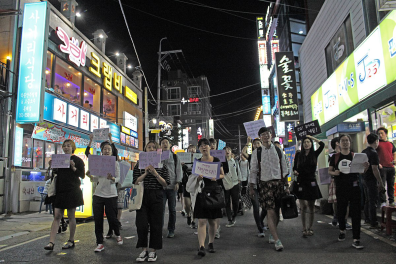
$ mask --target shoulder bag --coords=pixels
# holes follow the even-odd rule
[[[219,185],[215,185],[217,186],[204,186],[201,191],[197,198],[204,209],[217,209],[224,208],[225,206],[225,198],[223,188]]]
[[[138,184],[134,184],[132,188],[130,197],[129,206],[129,211],[133,211],[140,210],[142,203],[144,188],[144,184],[145,183],[141,182]]]

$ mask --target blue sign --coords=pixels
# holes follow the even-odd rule
[[[108,123],[108,124],[110,131],[111,135],[112,133],[112,141],[115,142],[120,143],[120,139],[121,135],[120,128],[118,125],[112,123]]]
[[[296,149],[296,148],[295,144],[294,146],[287,148],[285,148],[285,154],[288,159],[289,163],[289,167],[291,171],[292,169],[292,165],[294,161]]]
[[[130,135],[136,138],[138,138],[138,133],[132,130],[130,130]]]
[[[40,121],[43,106],[42,102],[44,94],[44,70],[46,59],[47,42],[48,38],[47,29],[47,2],[42,2],[38,3],[28,3],[24,5],[24,13],[23,15],[21,43],[18,82],[17,104],[16,111],[16,123],[32,123]]]
[[[270,96],[269,96],[265,95],[267,96],[262,96],[263,113],[263,115],[270,114],[271,114],[271,113]]]
[[[219,138],[218,149],[219,150],[224,150],[222,149],[226,146],[226,142],[225,142],[220,139]]]
[[[22,162],[23,144],[23,128],[17,127],[15,129],[14,152],[14,166],[22,166]]]
[[[328,136],[337,133],[343,133],[360,132],[365,131],[365,123],[363,122],[344,122],[346,123],[341,123],[327,131],[326,132],[326,136]]]

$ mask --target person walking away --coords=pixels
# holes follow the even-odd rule
[[[191,173],[191,168],[189,168],[186,164],[182,163],[183,176],[182,181],[183,191],[184,205],[184,209],[186,213],[187,217],[187,225],[188,225],[195,230],[196,226],[193,216],[193,213],[191,201],[191,196],[189,192],[187,191],[186,187],[188,180],[188,179],[192,172]],[[196,153],[196,146],[194,145],[189,145],[187,151],[187,152],[192,153]]]
[[[331,176],[331,181],[329,187],[328,202],[332,204],[333,210],[333,215],[332,224],[333,226],[337,226],[338,222],[337,215],[337,206],[336,191],[336,187],[334,179],[334,176]],[[328,163],[330,163],[331,156],[335,154],[340,152],[341,150],[340,151],[339,137],[336,137],[331,140],[331,146],[333,150],[329,155]]]
[[[117,200],[118,198],[116,185],[119,181],[120,177],[120,171],[118,162],[115,159],[115,176],[108,172],[107,177],[102,177],[91,175],[89,171],[86,174],[92,181],[97,183],[93,197],[93,210],[95,225],[96,242],[97,246],[94,251],[99,252],[103,251],[105,248],[103,244],[103,216],[105,212],[109,224],[109,229],[114,231],[116,236],[117,244],[121,245],[123,244],[123,240],[120,234],[119,228],[120,224],[117,218]],[[110,141],[105,141],[100,144],[101,152],[103,156],[113,156],[113,149]],[[89,152],[90,146],[87,146],[86,153]],[[90,140],[93,140],[93,134],[90,135]],[[108,134],[111,141],[111,133]]]
[[[75,155],[72,155],[76,149],[75,143],[70,139],[66,139],[62,145],[63,154],[71,154],[70,164],[70,168],[66,168],[52,169],[56,175],[56,193],[53,204],[54,215],[54,219],[52,223],[50,234],[50,242],[43,248],[46,250],[54,250],[55,238],[59,227],[60,221],[63,215],[66,208],[69,221],[70,236],[67,242],[62,247],[62,249],[75,248],[74,238],[76,229],[75,208],[84,204],[82,192],[80,188],[81,183],[80,178],[84,179],[85,175],[85,166],[83,160]]]
[[[370,165],[367,171],[363,175],[363,179],[364,181],[363,186],[367,195],[364,207],[365,216],[367,217],[370,224],[370,228],[374,229],[379,227],[376,210],[378,201],[378,194],[385,191],[385,189],[379,170],[379,159],[378,154],[376,150],[379,144],[379,136],[371,132],[367,137],[367,143],[370,145],[364,150],[361,152],[366,154]]]
[[[136,211],[136,223],[138,238],[136,248],[142,248],[142,251],[135,261],[140,262],[144,262],[146,259],[150,262],[157,261],[157,256],[156,251],[162,249],[162,229],[163,213],[164,209],[163,204],[164,189],[170,184],[170,180],[167,165],[163,164],[162,168],[155,168],[151,165],[147,166],[144,170],[139,169],[139,163],[138,161],[133,171],[133,184],[138,184],[143,182],[144,188],[142,203],[141,208]],[[148,152],[156,151],[159,147],[155,141],[149,141],[145,147],[145,151]],[[148,239],[149,229],[150,227],[150,239]],[[153,249],[148,253],[148,248]]]
[[[182,179],[182,168],[181,163],[176,154],[174,154],[170,151],[169,158],[163,161],[162,163],[167,166],[170,180],[170,184],[168,184],[164,190],[163,201],[163,222],[162,227],[164,224],[165,210],[166,202],[168,201],[169,218],[168,223],[168,231],[167,238],[173,238],[175,234],[174,235],[176,220],[176,197],[178,189]],[[160,140],[160,144],[162,151],[170,150],[171,144],[169,139],[165,137]]]
[[[222,214],[221,209],[211,209],[203,208],[199,200],[199,195],[204,195],[198,191],[202,183],[206,186],[218,186],[221,181],[224,177],[224,172],[221,166],[219,179],[212,178],[212,179],[205,178],[201,175],[197,175],[193,174],[189,176],[189,184],[187,184],[187,190],[192,194],[196,195],[197,197],[194,204],[194,218],[198,218],[198,238],[199,244],[198,255],[202,257],[206,255],[205,245],[206,235],[206,226],[208,221],[208,232],[209,238],[208,249],[209,253],[215,253],[214,245],[214,241],[217,228],[217,219],[222,218]],[[199,149],[202,154],[200,161],[209,162],[220,162],[219,159],[210,155],[210,144],[209,139],[203,138],[199,140],[198,145]]]
[[[323,150],[325,145],[323,142],[311,136],[307,135],[303,140],[303,145],[302,143],[303,150],[297,154],[296,154],[294,166],[293,170],[295,175],[297,176],[298,190],[294,190],[293,192],[300,201],[301,211],[301,217],[303,229],[303,237],[312,236],[313,232],[312,227],[314,219],[314,212],[315,200],[322,198],[322,196],[317,182],[316,175],[317,161],[318,157]],[[313,140],[319,144],[319,147],[315,152]],[[308,216],[308,228],[307,225],[307,214]]]
[[[231,157],[232,151],[230,147],[225,147],[224,149],[226,152],[226,158],[229,168],[229,172],[225,174],[223,180],[222,180],[225,191],[226,211],[228,219],[228,223],[225,227],[231,227],[235,225],[236,221],[236,217],[238,212],[239,202],[240,187],[241,177],[241,173],[237,164],[235,160]],[[231,203],[232,205],[232,211],[231,208]]]
[[[269,237],[269,244],[275,243],[275,250],[280,251],[285,249],[278,236],[277,227],[279,220],[279,214],[281,199],[285,193],[290,193],[288,185],[285,181],[287,181],[287,166],[282,151],[271,142],[271,130],[265,127],[261,127],[258,134],[262,142],[262,148],[254,149],[251,160],[250,183],[250,194],[253,198],[257,192],[258,194],[258,198],[261,206],[267,210],[268,225],[271,233]],[[258,153],[259,149],[261,157],[258,160]],[[254,189],[259,189],[256,193]]]
[[[360,242],[361,216],[361,193],[359,185],[359,173],[350,173],[350,165],[353,159],[354,154],[351,150],[351,145],[352,141],[349,135],[344,134],[340,136],[340,144],[341,152],[333,155],[331,158],[328,171],[330,175],[334,176],[336,186],[337,206],[337,211],[340,231],[338,241],[344,241],[346,236],[346,218],[348,203],[349,205],[349,213],[352,219],[353,242],[352,246],[358,249],[365,248]],[[366,170],[369,165],[367,161],[364,165]]]
[[[386,186],[387,195],[388,195],[389,206],[395,206],[394,197],[395,170],[396,158],[396,149],[393,143],[389,142],[387,138],[388,131],[385,127],[381,127],[377,129],[377,133],[379,137],[379,145],[376,150],[378,154],[380,163],[379,165],[382,181]],[[381,203],[381,207],[386,205],[386,196],[384,192],[379,194],[379,198]]]

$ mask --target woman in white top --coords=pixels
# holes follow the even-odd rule
[[[117,218],[117,202],[118,196],[117,191],[116,184],[119,180],[120,171],[118,162],[115,159],[115,176],[108,173],[107,177],[99,177],[91,175],[88,170],[87,175],[93,182],[98,182],[93,197],[93,209],[95,225],[95,231],[97,246],[94,252],[99,252],[104,250],[103,239],[103,216],[105,211],[111,229],[114,231],[118,245],[123,245],[123,240],[120,234],[119,228],[120,224]],[[106,141],[101,143],[100,147],[101,149],[102,155],[109,156],[113,156],[113,149],[110,142]],[[91,134],[90,138],[94,136]]]

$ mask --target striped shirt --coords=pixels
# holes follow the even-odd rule
[[[148,174],[144,179],[143,181],[144,185],[144,189],[163,189],[164,187],[160,184],[155,176],[150,173],[148,173]],[[167,166],[164,164],[162,168],[156,168],[156,170],[161,177],[166,181],[167,185],[171,184],[170,183],[170,179]],[[139,164],[138,162],[135,166],[133,173],[133,183],[135,184],[136,180],[142,175],[146,172],[145,171],[140,169],[139,168]]]
[[[268,149],[262,145],[261,158],[261,171],[260,180],[262,181],[281,180],[281,174],[279,157],[274,145],[275,144],[271,144],[271,145]],[[257,177],[259,170],[259,164],[257,158],[257,149],[255,149],[252,154],[251,162],[250,175],[250,183],[255,184],[257,183]],[[288,173],[288,168],[285,159],[281,157],[281,161],[283,173],[283,177],[286,177]],[[283,152],[281,156],[284,156]]]

